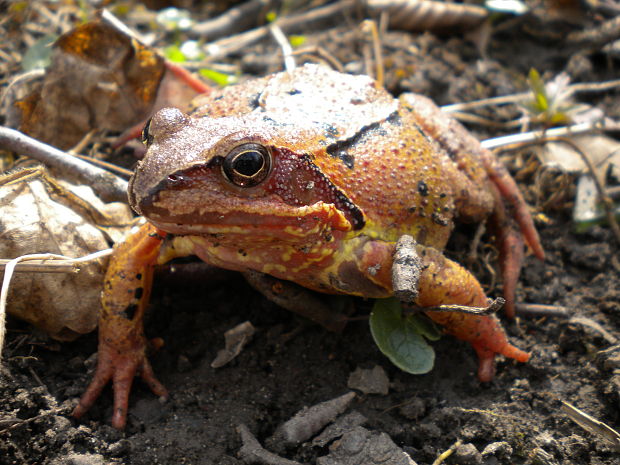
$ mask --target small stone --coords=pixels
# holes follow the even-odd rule
[[[482,456],[475,446],[471,443],[465,443],[467,444],[462,444],[457,447],[454,454],[454,457],[457,463],[464,465],[477,465],[482,463]]]
[[[96,454],[82,454],[72,453],[65,457],[56,459],[51,463],[54,465],[105,465],[105,461],[102,455]]]
[[[500,441],[488,444],[481,453],[483,457],[494,456],[502,458],[507,458],[511,456],[513,452],[513,450],[509,443],[505,441]]]
[[[371,369],[366,369],[358,368],[350,374],[348,381],[348,387],[352,389],[356,389],[366,394],[376,394],[387,395],[389,391],[389,379],[381,366],[376,366]]]
[[[423,399],[416,397],[402,405],[399,409],[399,412],[406,418],[412,420],[416,420],[424,415],[426,411],[426,404]]]
[[[113,443],[108,446],[108,453],[113,457],[119,457],[125,455],[130,449],[130,442],[125,439]]]
[[[360,464],[369,465],[416,465],[409,455],[399,448],[386,433],[372,432],[360,426],[344,434],[341,439],[333,443],[329,448],[330,452],[327,456],[317,458],[317,465],[356,465]]]

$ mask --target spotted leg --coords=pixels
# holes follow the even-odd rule
[[[163,235],[152,225],[146,224],[115,249],[105,278],[102,299],[102,308],[99,320],[99,340],[97,369],[91,382],[73,412],[73,417],[80,418],[93,405],[107,383],[112,381],[114,393],[114,411],[111,424],[116,428],[123,429],[126,423],[129,395],[134,376],[138,373],[156,395],[165,398],[168,394],[166,389],[156,378],[146,355],[147,342],[143,330],[143,319],[151,288],[153,271],[162,243]]]

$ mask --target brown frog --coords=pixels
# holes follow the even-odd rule
[[[475,276],[442,254],[456,221],[473,222],[489,221],[504,257],[505,296],[511,309],[522,256],[521,235],[511,227],[503,202],[508,203],[527,242],[540,259],[544,255],[524,201],[507,170],[464,129],[425,98],[407,93],[396,100],[369,77],[342,74],[317,65],[306,65],[291,72],[283,72],[204,95],[190,116],[170,107],[156,112],[142,134],[149,151],[131,179],[129,197],[132,207],[149,221],[116,248],[106,278],[102,304],[98,367],[93,380],[73,414],[79,417],[91,406],[110,379],[114,388],[113,426],[124,427],[133,375],[139,373],[156,395],[167,396],[166,390],[154,375],[145,353],[146,342],[142,327],[154,266],[176,257],[196,255],[208,263],[231,270],[258,271],[319,292],[381,298],[393,295],[392,268],[395,245],[402,235],[413,236],[421,267],[415,304],[421,308],[451,303],[482,308],[489,302]],[[492,379],[496,352],[525,363],[530,355],[509,344],[496,316],[428,312],[449,333],[470,342],[480,357],[479,378],[484,381]]]

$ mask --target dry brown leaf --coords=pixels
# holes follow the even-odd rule
[[[125,227],[117,228],[107,227],[105,233],[91,223],[81,214],[51,197],[44,182],[37,179],[0,187],[0,258],[14,258],[22,255],[36,253],[54,253],[71,257],[78,257],[110,247],[106,237],[112,235],[117,240],[122,239]],[[60,340],[71,340],[82,334],[90,332],[96,327],[99,308],[99,300],[105,268],[103,261],[81,265],[78,273],[15,273],[8,294],[8,312],[46,331],[54,338]],[[106,209],[87,186],[71,188],[81,198],[102,211]],[[116,213],[115,222],[127,224],[131,221],[132,215],[127,206],[121,207],[117,204],[112,206]],[[105,213],[110,216],[109,208]]]
[[[173,105],[177,102],[189,102],[196,93],[167,69],[162,58],[154,51],[119,29],[104,16],[84,24],[61,36],[53,45],[52,62],[41,82],[29,83],[33,90],[24,98],[15,103],[22,115],[19,129],[32,137],[63,149],[71,148],[92,130],[104,130],[123,131],[143,121],[158,107]]]

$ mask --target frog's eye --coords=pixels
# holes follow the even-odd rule
[[[271,155],[269,151],[265,146],[254,143],[246,143],[233,148],[226,156],[222,164],[222,171],[227,180],[233,184],[240,187],[252,187],[257,185],[265,179],[271,170]]]
[[[149,132],[150,127],[152,119],[153,118],[149,118],[146,123],[141,133],[141,140],[143,144],[148,145],[152,142],[153,138],[153,137]]]

